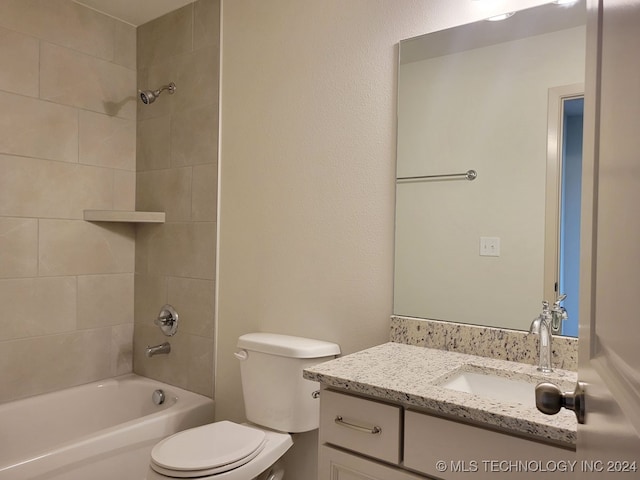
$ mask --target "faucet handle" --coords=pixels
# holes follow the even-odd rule
[[[565,294],[560,294],[556,300],[551,310],[552,314],[552,332],[556,334],[560,332],[561,328],[562,321],[567,320],[568,318],[568,314],[564,306],[561,306],[560,303],[566,299],[567,295]]]
[[[178,315],[174,308],[171,305],[167,304],[162,307],[162,308],[154,322],[161,330],[166,336],[172,336],[176,333],[178,325]]]
[[[567,295],[565,294],[561,294],[554,303],[552,310],[554,313],[558,313],[562,314],[563,318],[567,318],[566,311],[566,310],[560,303],[566,299]]]
[[[567,297],[567,295],[565,294],[560,294],[554,303],[554,306],[559,307],[561,302],[565,300]]]

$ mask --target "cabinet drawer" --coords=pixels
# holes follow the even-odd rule
[[[533,441],[413,411],[406,411],[404,431],[404,466],[429,475],[441,476],[449,480],[489,480],[499,478],[520,479],[539,478],[535,475],[543,475],[546,480],[571,478],[571,473],[553,470],[569,466],[576,458],[575,451]]]
[[[320,442],[332,444],[395,464],[400,463],[402,409],[400,407],[324,389],[321,394],[320,431]]]

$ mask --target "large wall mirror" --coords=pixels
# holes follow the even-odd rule
[[[551,3],[517,12],[503,21],[483,21],[400,41],[398,109],[398,138],[394,314],[399,315],[524,330],[540,312],[543,299],[553,303],[562,293],[567,295],[563,304],[570,316],[557,333],[577,336],[578,304],[578,272],[582,128],[582,99],[585,69],[586,9],[584,0],[566,6]],[[477,178],[469,180],[466,171],[477,171]]]

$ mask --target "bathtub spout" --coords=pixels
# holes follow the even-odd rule
[[[145,355],[149,358],[159,354],[166,354],[170,353],[171,349],[169,342],[165,342],[161,344],[154,346],[148,346],[145,351]]]

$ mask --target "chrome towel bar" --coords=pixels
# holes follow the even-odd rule
[[[421,176],[401,177],[396,178],[398,181],[405,180],[418,180],[427,179],[450,178],[456,178],[461,177],[465,178],[470,181],[476,179],[478,175],[475,170],[468,170],[467,172],[463,173],[450,174],[430,175]]]

